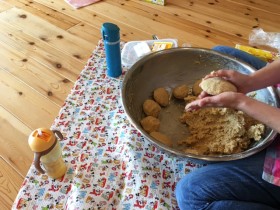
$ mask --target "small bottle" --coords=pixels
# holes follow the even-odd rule
[[[107,75],[114,78],[119,77],[122,73],[121,59],[120,40],[120,30],[118,26],[114,24],[110,23],[104,23],[102,26],[101,30],[102,36],[104,42],[106,59],[107,67]]]
[[[40,173],[44,174],[46,172],[52,178],[56,179],[62,177],[66,172],[67,168],[62,158],[62,152],[59,141],[57,139],[56,135],[61,139],[63,139],[63,135],[59,131],[55,130],[53,131],[49,129],[43,128],[38,128],[31,133],[28,140],[29,145],[31,149],[34,153],[34,163],[35,167]],[[40,161],[44,167],[45,171],[41,168]]]

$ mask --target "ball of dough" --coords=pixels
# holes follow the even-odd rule
[[[211,95],[217,95],[223,92],[237,92],[237,89],[233,84],[226,80],[219,77],[214,77],[212,78],[208,78],[201,81],[200,86],[202,89],[204,91]]]
[[[149,99],[148,99],[144,102],[143,107],[143,109],[144,113],[148,116],[158,117],[161,110],[161,108],[159,104],[153,100]]]
[[[173,96],[178,99],[183,99],[188,95],[189,89],[187,85],[180,85],[176,87],[173,89]]]
[[[154,131],[158,131],[160,126],[160,120],[156,118],[151,116],[148,116],[144,118],[140,121],[140,123],[144,130],[148,132],[149,133],[153,132]]]
[[[197,80],[194,84],[192,89],[193,95],[197,96],[200,95],[201,92],[203,91],[201,87],[199,86],[202,81],[202,79],[198,79],[200,80]]]
[[[151,132],[150,135],[159,141],[166,145],[170,147],[172,147],[172,140],[164,134],[154,131],[156,132]]]
[[[168,91],[164,88],[158,88],[154,90],[153,95],[155,101],[160,105],[165,107],[166,106],[169,104],[169,95]]]

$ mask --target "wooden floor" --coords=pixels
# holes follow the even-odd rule
[[[154,33],[160,38],[177,38],[180,44],[190,44],[195,47],[201,47],[210,48],[217,44],[233,46],[238,43],[248,45],[248,37],[253,28],[260,27],[266,31],[275,32],[280,31],[280,5],[278,0],[168,0],[166,6],[160,6],[138,0],[106,0],[78,10],[73,9],[63,0],[0,0],[0,154],[0,210],[10,209],[20,187],[33,159],[33,155],[27,144],[28,137],[32,130],[41,127],[50,127],[75,81],[101,36],[100,29],[103,22],[114,22],[121,28],[121,40],[127,41],[151,39]]]

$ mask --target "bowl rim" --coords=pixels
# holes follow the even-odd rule
[[[199,155],[188,153],[169,147],[155,139],[146,132],[139,123],[134,120],[129,114],[129,110],[125,102],[126,98],[126,92],[125,88],[128,82],[130,75],[140,66],[147,60],[159,55],[164,54],[171,53],[175,51],[194,51],[192,50],[205,52],[206,51],[226,58],[239,63],[247,68],[251,73],[257,70],[247,63],[242,60],[235,57],[206,48],[194,47],[176,47],[178,48],[173,48],[155,52],[149,54],[143,57],[134,64],[127,71],[122,82],[121,91],[121,102],[124,109],[125,113],[128,118],[130,122],[138,132],[140,132],[142,136],[154,145],[158,147],[161,151],[170,153],[173,155],[181,157],[190,158],[209,161],[229,161],[241,159],[255,154],[261,151],[270,145],[274,140],[278,133],[270,128],[271,130],[265,139],[255,147],[253,147],[242,152],[226,155],[225,154],[221,155]],[[276,92],[274,87],[270,86],[266,87],[273,96],[275,100],[276,107],[279,107],[279,98]]]

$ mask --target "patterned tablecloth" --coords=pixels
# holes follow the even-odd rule
[[[120,89],[126,70],[124,69],[123,75],[117,79],[107,77],[104,47],[101,40],[76,82],[54,122],[52,128],[60,130],[65,138],[60,142],[63,149],[62,153],[68,169],[64,177],[57,180],[52,179],[44,174],[39,174],[32,165],[13,204],[13,209],[90,209],[115,209],[130,210],[145,209],[149,210],[156,209],[178,209],[174,193],[175,186],[178,180],[187,173],[201,166],[193,163],[189,160],[177,157],[163,152],[143,137],[130,123],[121,104]]]

